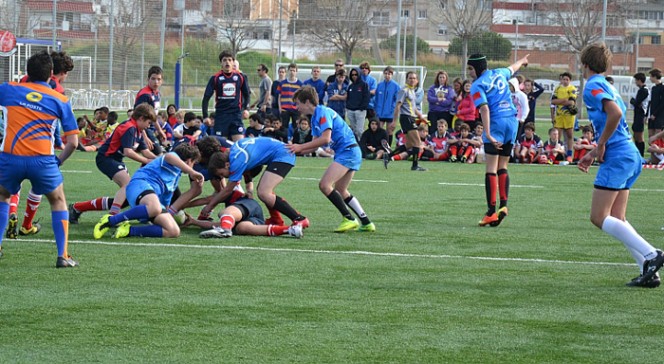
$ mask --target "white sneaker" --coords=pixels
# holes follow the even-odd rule
[[[301,225],[297,224],[289,226],[288,231],[289,235],[290,235],[296,238],[301,238],[303,235],[303,229]]]
[[[213,229],[207,230],[200,233],[199,236],[201,238],[227,238],[232,237],[232,231],[228,229],[224,229],[220,227],[214,227]]]

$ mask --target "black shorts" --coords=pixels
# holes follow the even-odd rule
[[[268,163],[266,170],[264,171],[273,173],[285,178],[286,176],[290,171],[292,169],[293,165],[287,163],[281,162],[273,162],[269,164]]]
[[[118,161],[117,159],[110,157],[98,153],[96,157],[96,164],[99,170],[110,179],[112,180],[115,174],[116,174],[120,171],[124,170],[126,171],[127,169],[125,165],[122,161]]]
[[[504,144],[503,143],[502,148],[503,149],[499,150],[491,143],[485,143],[484,146],[484,150],[486,155],[496,155],[500,156],[509,157],[513,148],[513,144],[512,143]]]
[[[265,221],[262,209],[260,205],[256,200],[249,198],[244,197],[234,202],[233,206],[237,207],[242,213],[242,219],[239,221],[247,221],[251,222],[255,225],[264,225]]]
[[[635,117],[633,122],[632,127],[633,132],[644,132],[644,126],[645,128],[644,121],[644,116],[640,116],[642,117]]]
[[[660,117],[653,120],[649,120],[648,123],[648,129],[656,129],[660,130],[664,129],[664,117]]]
[[[416,120],[413,116],[407,115],[403,115],[402,113],[399,118],[400,124],[402,129],[404,133],[407,133],[412,130],[417,130],[417,127]]]

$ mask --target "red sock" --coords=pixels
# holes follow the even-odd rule
[[[507,203],[509,191],[509,177],[507,169],[502,169],[497,171],[498,183],[498,187],[500,198],[500,207],[505,206]]]
[[[469,146],[469,147],[466,148],[464,155],[466,158],[470,158],[470,156],[471,156],[473,152],[473,148]]]
[[[269,220],[270,220],[272,224],[279,225],[284,225],[284,221],[280,213],[280,212],[273,208],[268,208],[268,209],[270,216]]]
[[[398,154],[396,155],[394,155],[393,158],[394,161],[397,161],[402,159],[400,155]]]
[[[99,198],[82,202],[77,202],[73,204],[74,209],[79,212],[92,211],[101,211],[108,210],[107,202],[108,198],[106,197],[101,197]]]
[[[17,214],[17,210],[20,197],[20,192],[18,193],[10,196],[10,203],[9,214]]]
[[[27,205],[24,214],[24,219],[22,225],[23,228],[28,229],[32,228],[32,224],[38,208],[41,202],[42,197],[41,195],[37,195],[30,191],[28,197],[27,201]]]
[[[286,234],[288,231],[288,226],[268,225],[267,231],[269,236],[277,236]]]
[[[220,225],[221,223],[221,228],[228,230],[232,230],[235,224],[235,219],[233,216],[229,215],[223,215],[221,218]]]

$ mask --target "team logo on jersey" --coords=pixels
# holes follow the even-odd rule
[[[235,75],[232,77],[233,81],[237,81],[238,79],[237,75]]]
[[[26,95],[26,99],[31,102],[39,102],[42,100],[43,96],[43,95],[37,92],[31,92]]]
[[[235,84],[231,83],[228,83],[223,85],[223,89],[222,90],[223,96],[227,96],[232,97],[236,95],[236,88]]]

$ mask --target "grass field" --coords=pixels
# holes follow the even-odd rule
[[[78,269],[56,270],[54,244],[47,201],[39,211],[45,227],[35,238],[4,241],[0,290],[0,362],[94,362],[341,363],[642,363],[657,360],[661,340],[663,290],[630,289],[623,285],[639,273],[623,245],[592,226],[588,219],[594,169],[587,176],[574,167],[511,165],[510,215],[499,228],[480,228],[475,225],[485,210],[483,165],[423,163],[429,172],[412,173],[407,162],[394,162],[387,171],[379,161],[366,161],[351,188],[378,227],[377,233],[332,234],[341,217],[318,189],[316,183],[329,163],[328,159],[302,158],[277,191],[313,222],[303,238],[234,237],[226,240],[202,240],[195,229],[185,229],[179,239],[92,239],[92,229],[101,213],[87,213],[70,230],[70,253],[82,263]],[[638,231],[655,245],[664,248],[660,205],[662,171],[645,170],[632,192],[628,218]],[[68,202],[114,193],[116,187],[94,167],[94,154],[77,152],[62,168]]]

